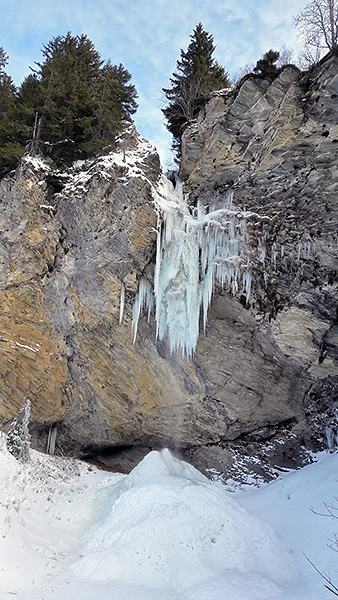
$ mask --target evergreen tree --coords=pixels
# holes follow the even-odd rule
[[[265,77],[274,79],[278,75],[279,71],[278,67],[276,65],[280,55],[278,51],[275,51],[271,49],[265,53],[261,59],[257,61],[254,71],[259,74]]]
[[[30,457],[29,456],[30,438],[31,439],[28,428],[31,404],[29,399],[27,399],[24,405],[21,409],[17,418],[12,423],[9,431],[7,435],[7,449],[16,459],[22,462],[28,462]]]
[[[229,80],[224,68],[220,66],[213,57],[215,48],[212,35],[203,30],[203,25],[199,23],[190,37],[191,41],[186,52],[181,49],[181,56],[177,63],[176,71],[170,79],[171,87],[162,89],[168,101],[168,106],[162,110],[167,120],[167,129],[173,134],[173,147],[178,160],[181,154],[181,143],[182,129],[185,123],[196,117],[210,92],[230,86]]]
[[[39,144],[42,116],[44,101],[43,93],[41,83],[36,73],[32,73],[25,78],[18,92],[17,104],[17,108],[20,118],[17,129],[17,137],[21,144],[33,155],[37,152]]]
[[[129,119],[136,110],[136,91],[134,86],[129,84],[131,76],[120,64],[117,68],[108,61],[103,67],[103,61],[91,41],[84,35],[73,37],[69,31],[66,36],[59,36],[52,39],[42,50],[44,61],[37,64],[38,69],[23,82],[19,94],[19,103],[22,109],[26,128],[29,132],[31,153],[39,150],[50,156],[58,163],[68,164],[74,160],[93,156],[106,145],[113,142],[117,132],[121,129],[122,120]]]
[[[135,113],[137,109],[136,99],[137,95],[136,90],[134,85],[129,84],[131,77],[130,73],[121,64],[117,66],[111,64],[109,59],[101,71],[101,76],[98,89],[97,106],[97,127],[99,138],[110,144],[116,135],[120,132],[124,121],[129,120],[131,115]]]
[[[92,42],[84,35],[74,37],[68,32],[67,35],[54,38],[44,47],[42,53],[45,60],[42,64],[38,64],[39,69],[38,73],[43,101],[43,105],[39,118],[41,118],[40,139],[50,149],[50,153],[54,159],[72,160],[78,158],[86,158],[93,150],[92,145],[96,123],[95,106],[95,94],[96,84],[100,76],[102,61]],[[40,110],[36,105],[33,110],[34,114]]]
[[[0,177],[7,173],[16,166],[19,157],[24,154],[24,148],[17,142],[16,135],[17,127],[16,94],[16,88],[11,78],[6,72],[6,66],[8,62],[8,57],[2,47],[0,47]]]

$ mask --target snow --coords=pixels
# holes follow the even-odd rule
[[[67,181],[61,193],[64,196],[72,195],[75,197],[81,197],[89,188],[93,180],[98,179],[110,182],[112,177],[112,169],[120,168],[120,173],[117,173],[119,182],[122,186],[126,185],[130,182],[130,178],[139,178],[146,182],[152,187],[152,183],[146,176],[144,172],[145,161],[151,154],[157,154],[156,148],[138,133],[136,146],[134,150],[130,150],[115,152],[111,152],[91,161],[77,161],[72,168],[67,174]]]
[[[44,159],[40,157],[35,156],[25,155],[22,159],[22,163],[25,165],[29,166],[31,168],[36,171],[42,171],[46,172],[50,170],[50,164]]]
[[[313,511],[326,512],[322,502],[333,503],[337,487],[338,455],[322,453],[314,464],[288,474],[261,488],[249,485],[234,494],[227,491],[223,483],[210,481],[192,466],[173,457],[168,450],[150,452],[128,476],[112,474],[70,459],[46,456],[31,450],[31,463],[22,465],[7,452],[4,435],[0,440],[0,599],[17,597],[23,600],[136,600],[322,600],[333,597],[324,587],[324,582],[305,557],[303,553],[327,576],[329,570],[334,581],[337,555],[326,544],[336,531],[336,520],[331,517],[321,517]]]

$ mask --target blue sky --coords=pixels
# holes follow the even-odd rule
[[[122,63],[130,72],[139,96],[139,108],[134,120],[138,130],[158,147],[163,163],[170,159],[171,137],[164,127],[161,109],[163,102],[161,88],[167,86],[169,78],[175,69],[181,48],[186,49],[190,41],[189,37],[198,22],[202,22],[206,30],[213,35],[216,46],[215,57],[231,75],[247,63],[256,62],[262,54],[271,48],[279,50],[283,44],[296,50],[296,57],[299,50],[293,18],[306,4],[305,0],[161,0],[0,0],[0,44],[10,57],[8,72],[18,86],[29,71],[29,67],[41,59],[41,46],[57,35],[62,35],[70,31],[75,35],[84,33],[92,40],[104,60],[111,59],[114,64]]]

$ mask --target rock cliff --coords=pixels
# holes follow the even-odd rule
[[[0,424],[5,428],[28,397],[32,400],[32,443],[45,450],[49,432],[56,433],[56,451],[78,455],[106,455],[106,462],[126,469],[148,448],[167,446],[181,451],[197,465],[229,469],[234,456],[263,453],[273,464],[288,465],[298,460],[300,446],[324,442],[326,428],[335,432],[335,405],[338,387],[337,197],[338,185],[338,57],[330,54],[307,75],[287,66],[273,83],[251,75],[232,93],[214,93],[197,119],[184,132],[181,175],[192,200],[209,204],[213,197],[234,188],[236,204],[271,219],[264,227],[253,222],[249,237],[254,288],[250,299],[217,288],[212,302],[205,335],[201,335],[192,360],[170,353],[166,342],[156,342],[154,318],[140,320],[135,345],[131,333],[132,306],[141,277],[153,280],[157,217],[153,201],[161,170],[155,149],[130,127],[121,140],[117,152],[85,164],[76,163],[64,177],[62,190],[56,193],[48,163],[27,157],[16,174],[0,183],[0,399]],[[120,313],[121,290],[125,290],[124,314]],[[266,256],[258,255],[263,239]]]

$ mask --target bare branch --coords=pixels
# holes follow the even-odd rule
[[[338,39],[338,0],[311,0],[299,14],[295,18],[295,23],[306,50],[305,55],[306,57],[309,46],[321,52],[324,50],[331,50],[337,47]]]
[[[330,576],[325,576],[316,566],[302,550],[303,555],[306,559],[320,576],[326,581],[325,588],[327,588],[330,592],[336,596],[338,596],[338,587],[335,586],[332,582]]]

